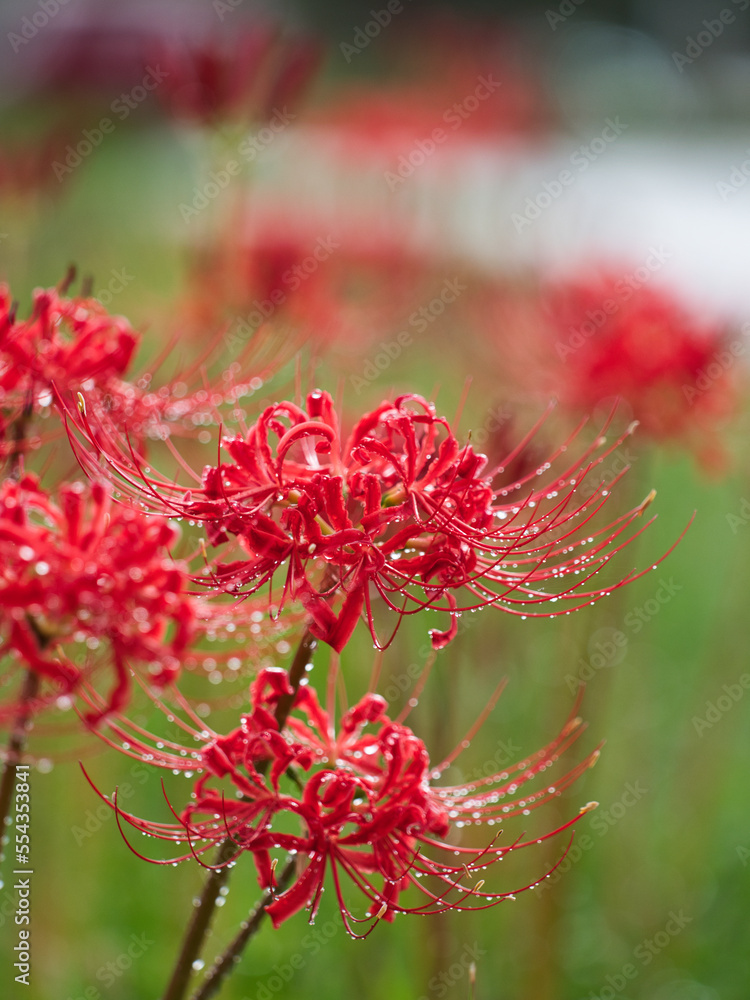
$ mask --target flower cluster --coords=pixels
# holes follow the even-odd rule
[[[175,373],[171,379],[160,386],[151,371],[136,375],[129,371],[140,339],[126,319],[109,314],[98,300],[80,296],[68,297],[63,293],[74,276],[72,271],[60,288],[35,291],[29,319],[20,320],[8,286],[0,284],[0,454],[16,454],[29,417],[35,414],[47,415],[50,407],[57,407],[64,415],[78,407],[90,416],[100,447],[110,446],[111,440],[137,442],[142,449],[149,440],[167,440],[171,435],[196,436],[206,433],[202,428],[214,422],[219,405],[235,404],[252,395],[285,359],[272,334],[250,338],[228,368],[209,381],[205,375],[217,347],[213,339],[191,363]],[[168,343],[162,357],[153,363],[157,370],[175,345]]]
[[[131,665],[147,664],[150,682],[160,687],[172,681],[180,671],[181,661],[196,632],[196,603],[188,591],[187,566],[170,558],[169,551],[178,537],[175,526],[162,517],[151,517],[112,502],[110,492],[98,483],[88,488],[76,483],[60,489],[58,503],[28,474],[19,481],[5,480],[0,491],[0,626],[4,652],[11,651],[24,666],[54,683],[56,695],[74,690],[83,677],[82,656],[90,673],[92,652],[106,650],[108,668],[114,672],[114,685],[106,701],[106,711],[121,710],[129,694]]]
[[[526,385],[532,372],[536,395],[555,396],[575,415],[592,413],[600,402],[618,397],[640,423],[642,433],[656,442],[680,442],[690,447],[705,466],[720,467],[724,457],[718,429],[738,410],[741,369],[736,363],[745,346],[739,340],[731,341],[728,324],[699,319],[666,291],[645,285],[636,287],[608,273],[588,280],[574,280],[546,287],[528,310],[516,310],[515,335],[524,332],[509,355],[515,359],[514,376]]]
[[[0,406],[4,425],[15,419],[26,409],[36,410],[51,404],[55,388],[104,386],[123,375],[131,363],[137,344],[137,337],[126,320],[110,316],[95,299],[65,299],[56,289],[39,290],[35,293],[31,317],[25,321],[17,320],[16,308],[7,285],[0,285]]]
[[[226,455],[197,475],[171,441],[166,441],[173,469],[159,472],[144,451],[148,438],[169,438],[172,426],[200,426],[227,402],[238,403],[244,364],[236,361],[221,386],[196,392],[127,376],[137,339],[125,320],[115,319],[90,299],[68,299],[58,292],[37,292],[31,320],[19,323],[5,293],[3,334],[5,405],[14,420],[14,448],[38,409],[55,405],[64,417],[75,456],[94,483],[46,490],[24,468],[22,449],[0,494],[0,596],[3,648],[36,684],[3,712],[17,722],[63,692],[78,697],[84,720],[111,746],[151,765],[198,774],[190,803],[167,824],[144,821],[114,805],[119,821],[165,841],[190,845],[184,859],[220,848],[214,871],[250,853],[275,926],[306,908],[313,917],[330,874],[344,924],[353,935],[397,914],[489,907],[511,893],[485,891],[482,873],[513,850],[566,830],[578,817],[540,838],[498,844],[504,821],[557,797],[597,758],[597,750],[551,783],[545,773],[581,734],[581,721],[572,715],[557,738],[531,757],[471,784],[444,787],[439,780],[456,754],[434,767],[422,741],[372,688],[335,726],[332,704],[324,712],[306,678],[319,640],[343,652],[362,618],[379,650],[390,646],[404,617],[436,610],[448,616],[448,627],[429,632],[436,651],[456,638],[459,614],[488,607],[532,617],[573,611],[637,577],[636,572],[597,589],[590,581],[644,526],[634,526],[654,496],[604,526],[594,523],[613,487],[597,479],[597,468],[620,443],[598,437],[571,459],[567,454],[581,427],[542,462],[529,446],[533,431],[492,465],[421,395],[403,394],[359,415],[346,435],[331,395],[316,389],[303,402],[274,402],[220,441]],[[189,699],[176,685],[186,667],[201,663],[225,708],[228,676],[244,662],[261,667],[240,725],[223,735],[207,726],[211,705]],[[154,737],[124,715],[134,673],[157,706],[172,698],[183,712],[193,747]],[[301,627],[302,640],[288,672],[261,656],[284,628]],[[172,518],[188,520],[201,572],[171,556],[177,533]],[[243,649],[242,656],[200,652],[199,640],[219,638]],[[476,826],[493,829],[488,843],[471,843]],[[284,851],[299,860],[276,875]],[[95,682],[95,672],[111,677],[104,694]],[[391,614],[396,622],[384,637],[380,620]],[[187,488],[174,473],[175,465],[192,478]],[[283,657],[292,648],[284,639],[274,650]],[[595,480],[582,497],[581,482]],[[117,485],[101,485],[103,472]]]
[[[30,309],[20,313],[7,285],[0,284],[0,723],[7,732],[0,778],[0,849],[18,769],[33,759],[36,715],[70,710],[66,725],[145,766],[189,780],[189,798],[167,793],[167,821],[143,819],[100,791],[126,841],[133,830],[161,842],[163,866],[195,859],[208,873],[164,998],[184,1000],[222,887],[236,862],[251,866],[263,895],[195,996],[210,996],[266,914],[275,927],[306,914],[313,921],[329,886],[347,933],[364,938],[382,919],[489,908],[551,874],[549,861],[512,891],[496,884],[498,861],[563,833],[558,857],[592,802],[553,822],[550,832],[508,832],[511,826],[564,794],[598,758],[599,748],[562,761],[584,732],[577,703],[556,737],[539,751],[453,785],[450,768],[495,707],[502,681],[456,750],[433,761],[410,716],[429,671],[426,667],[400,714],[378,692],[381,665],[405,620],[431,621],[429,669],[458,636],[460,615],[493,608],[523,618],[556,617],[585,607],[660,565],[609,573],[608,564],[648,527],[653,490],[637,505],[611,503],[624,469],[615,452],[639,421],[652,438],[685,437],[710,452],[734,374],[709,375],[725,331],[702,326],[650,288],[625,296],[611,278],[529,294],[523,280],[492,276],[457,245],[450,212],[431,213],[432,198],[413,197],[422,182],[454,185],[457,164],[485,161],[489,147],[527,142],[555,114],[536,78],[520,65],[505,29],[454,17],[388,16],[388,45],[401,81],[390,91],[352,86],[341,101],[322,93],[299,142],[299,106],[323,55],[316,41],[246,10],[215,31],[237,0],[178,31],[92,28],[84,17],[67,41],[48,36],[58,83],[131,81],[109,111],[122,120],[152,92],[170,116],[192,127],[189,143],[210,173],[176,209],[184,223],[182,294],[149,319],[160,337],[147,371],[134,369],[141,336],[125,317],[113,315],[84,287],[73,293],[74,269],[56,289],[35,289]],[[461,344],[460,367],[482,355],[477,384],[519,405],[464,437],[399,367],[414,364],[416,334],[433,355]],[[315,181],[291,195],[280,171],[259,171],[260,192],[247,199],[250,166],[272,141],[275,153],[312,164]],[[0,191],[43,188],[37,166],[50,161],[41,143],[0,158]],[[88,116],[63,153],[69,174],[112,131],[113,119]],[[375,396],[350,414],[314,384],[349,386],[361,397],[384,372],[407,391]],[[576,421],[555,438],[545,415],[517,444],[513,436],[530,400],[541,412],[555,395]],[[339,66],[362,52],[387,24],[372,10],[372,19],[339,43]],[[357,633],[378,650],[369,684],[362,680]],[[584,427],[606,397],[624,397],[593,435]],[[465,670],[451,694],[462,701],[482,691]],[[527,327],[495,322],[509,301]],[[635,419],[622,434],[604,435],[629,407]],[[493,328],[484,345],[471,345],[465,328]],[[102,58],[88,59],[89,36],[108,42]],[[132,70],[153,57],[159,64],[138,84]],[[339,712],[348,685],[362,697]],[[89,482],[70,482],[75,461]]]
[[[431,631],[434,648],[444,647],[456,634],[458,613],[492,605],[525,616],[562,613],[613,589],[589,589],[588,582],[622,545],[621,535],[643,511],[646,502],[604,528],[591,529],[590,521],[606,502],[609,490],[597,488],[583,501],[575,489],[608,453],[594,446],[539,487],[537,480],[547,472],[550,462],[511,485],[501,477],[505,466],[488,470],[486,457],[459,443],[447,421],[422,396],[401,396],[362,416],[345,441],[330,394],[316,390],[308,395],[305,410],[290,401],[268,407],[246,434],[223,440],[232,462],[206,468],[201,488],[183,496],[179,489],[145,475],[140,485],[133,473],[120,466],[131,489],[157,509],[203,520],[211,543],[220,544],[235,535],[245,551],[245,558],[218,565],[210,580],[229,591],[257,592],[285,567],[282,600],[299,600],[309,613],[312,633],[340,652],[364,611],[374,642],[382,648],[392,642],[378,638],[372,606],[373,592],[400,618],[429,609],[447,611],[451,616],[448,629]],[[536,610],[560,601],[559,609]]]
[[[446,787],[436,783],[458,752],[433,768],[424,744],[402,721],[390,719],[384,698],[370,692],[342,716],[337,730],[331,712],[322,708],[313,689],[304,684],[294,693],[284,670],[262,670],[250,689],[251,710],[243,716],[239,727],[223,737],[205,730],[191,732],[202,744],[200,749],[146,741],[143,731],[115,721],[111,725],[129,755],[175,771],[199,772],[190,803],[171,824],[143,820],[122,810],[115,798],[110,804],[133,828],[164,841],[189,844],[190,852],[175,860],[186,860],[229,838],[235,857],[248,851],[255,861],[260,886],[274,893],[279,852],[287,852],[301,859],[292,885],[276,895],[266,910],[275,927],[304,908],[313,921],[329,871],[340,911],[348,933],[357,936],[353,925],[393,919],[395,913],[427,913],[489,907],[514,894],[484,890],[485,879],[476,877],[515,849],[539,843],[569,828],[581,814],[545,836],[498,845],[504,820],[524,814],[560,795],[598,756],[597,749],[552,783],[546,773],[582,733],[581,720],[572,714],[555,740],[525,759],[472,783]],[[461,845],[464,827],[497,827],[488,846]],[[365,911],[356,916],[341,877],[345,876],[364,897]],[[294,712],[281,730],[277,719],[280,699],[294,696]],[[427,897],[415,905],[401,896],[414,888]],[[290,819],[299,826],[299,832],[288,832]],[[523,787],[541,779],[540,786],[526,791]]]

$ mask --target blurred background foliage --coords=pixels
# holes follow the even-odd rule
[[[696,4],[586,3],[574,5],[475,3],[458,14],[414,3],[349,60],[342,50],[371,19],[371,4],[301,4],[282,13],[242,4],[223,12],[213,4],[101,5],[70,2],[16,50],[4,43],[0,193],[0,273],[25,311],[33,288],[58,284],[71,262],[106,305],[143,332],[143,369],[169,337],[177,337],[168,365],[178,369],[212,336],[219,340],[246,318],[284,260],[305,259],[320,236],[344,246],[270,319],[289,360],[247,403],[248,415],[293,391],[295,358],[300,356],[303,385],[321,384],[353,415],[400,391],[423,393],[451,418],[469,386],[459,427],[499,448],[525,432],[543,411],[545,387],[518,381],[518,345],[527,346],[522,306],[546,278],[602,268],[621,276],[640,266],[654,241],[666,243],[675,259],[653,281],[736,338],[747,312],[747,237],[734,244],[727,208],[744,220],[748,194],[741,189],[728,207],[715,188],[741,158],[747,138],[748,15],[742,12],[684,73],[673,59],[717,12]],[[519,758],[547,742],[568,715],[582,679],[588,746],[607,740],[600,762],[553,806],[528,818],[530,832],[547,830],[592,799],[601,807],[584,818],[559,876],[488,912],[398,919],[359,943],[347,939],[330,898],[311,929],[300,914],[277,931],[266,925],[221,994],[226,999],[315,996],[464,997],[469,995],[468,962],[476,961],[476,997],[509,1000],[744,1000],[750,986],[748,781],[750,704],[738,679],[748,671],[745,611],[748,588],[748,425],[741,389],[722,382],[722,394],[737,394],[719,430],[721,461],[699,461],[693,440],[634,436],[626,446],[632,468],[619,487],[622,511],[656,488],[658,521],[604,571],[611,580],[657,560],[697,514],[684,540],[655,572],[571,617],[525,620],[497,613],[465,617],[458,640],[441,655],[411,721],[437,760],[459,741],[504,675],[509,685],[489,720],[449,773],[458,781]],[[128,804],[138,815],[169,818],[158,778],[126,758],[90,745],[65,718],[35,749],[42,761],[33,773],[33,986],[19,994],[35,1000],[144,1000],[159,995],[203,874],[195,865],[152,867],[131,854],[80,772],[79,757],[104,791],[131,788]],[[184,120],[164,93],[151,93],[59,180],[51,166],[108,116],[118,93],[133,91],[162,48],[251,30],[271,17],[276,25],[309,43],[316,56],[290,100],[292,123],[265,139],[278,104],[221,121]],[[389,187],[384,175],[417,147],[471,80],[488,71],[504,82],[482,124],[473,119],[420,170]],[[528,233],[515,231],[511,217],[618,113],[630,129]],[[238,864],[205,957],[229,939],[259,894],[252,864]],[[381,692],[425,659],[425,625],[408,620],[385,658]],[[503,862],[502,887],[525,884],[560,859],[561,840]],[[350,701],[364,691],[375,651],[364,629],[342,656]],[[646,205],[667,172],[674,200],[648,232],[623,217],[617,203]],[[437,297],[446,280],[460,281],[467,291],[422,331],[409,318]],[[187,220],[180,206],[190,206],[233,158],[241,164],[237,177]],[[3,991],[12,978],[8,875],[1,899]],[[573,415],[555,412],[539,433],[542,454],[575,424]],[[4,37],[42,7],[24,2],[3,6]],[[403,329],[412,340],[381,368],[376,359]],[[190,457],[197,468],[215,456],[217,428]],[[246,135],[258,136],[257,155],[243,158],[236,151]],[[623,428],[634,414],[627,399],[615,422]],[[178,801],[185,778],[174,777],[166,788]],[[699,181],[687,172],[704,156]],[[557,26],[547,14],[571,9]]]

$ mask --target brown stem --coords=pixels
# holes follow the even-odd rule
[[[210,872],[199,901],[194,911],[169,983],[163,996],[163,1000],[183,1000],[193,971],[193,964],[198,957],[213,916],[220,890],[229,877],[227,862],[236,851],[237,845],[229,836],[219,847],[215,863],[218,869]],[[307,629],[299,644],[288,675],[294,693],[280,697],[275,713],[280,731],[283,728],[292,706],[299,686],[306,673],[305,668],[309,662],[317,642]]]
[[[20,480],[22,471],[22,463],[25,452],[28,427],[33,411],[33,403],[31,397],[29,397],[22,411],[14,423],[12,435],[11,448],[8,459],[8,474],[10,479]]]
[[[276,889],[267,891],[242,926],[239,933],[216,961],[203,983],[190,1000],[206,1000],[215,995],[226,975],[230,973],[239,960],[246,945],[259,929],[266,914],[266,910],[278,892],[283,892],[291,882],[296,868],[296,858],[291,858],[286,864],[279,877]]]
[[[228,878],[230,869],[226,864],[237,847],[231,838],[226,838],[219,847],[215,861],[216,865],[221,867],[210,872],[199,901],[193,913],[176,963],[168,985],[163,996],[163,1000],[183,1000],[193,969],[193,964],[196,960],[209,927],[221,889]]]
[[[29,668],[25,676],[21,692],[18,713],[13,723],[6,753],[2,777],[0,781],[0,857],[2,857],[2,843],[9,816],[16,781],[17,767],[22,757],[33,712],[33,703],[37,696],[40,685],[39,675]],[[14,424],[12,438],[12,447],[9,457],[9,478],[17,481],[21,478],[28,426],[33,413],[33,396],[29,393],[23,409]],[[40,650],[44,650],[50,638],[41,634],[32,616],[27,616],[28,623],[35,636]]]
[[[26,739],[32,714],[32,706],[39,689],[39,675],[31,670],[27,670],[20,698],[19,712],[14,722],[5,756],[5,763],[0,784],[0,843],[8,820],[16,777],[17,766],[20,762],[26,743]]]
[[[311,660],[312,655],[317,645],[317,641],[308,628],[302,637],[289,671],[289,679],[292,690],[291,694],[281,696],[277,704],[275,715],[279,730],[282,730],[290,712],[300,685],[306,674],[306,666]]]

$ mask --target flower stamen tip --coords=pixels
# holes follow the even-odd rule
[[[639,513],[643,513],[654,500],[656,496],[656,490],[652,489],[645,499],[642,502],[640,506]]]

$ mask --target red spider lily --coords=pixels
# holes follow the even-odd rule
[[[731,344],[727,326],[699,320],[666,291],[646,286],[637,287],[613,275],[599,275],[594,278],[555,285],[543,291],[526,322],[530,336],[522,338],[539,356],[532,364],[527,354],[518,357],[517,377],[523,381],[532,370],[540,380],[536,390],[543,396],[556,395],[565,406],[577,413],[591,413],[601,400],[620,397],[638,420],[644,433],[659,442],[681,441],[695,448],[705,465],[720,467],[724,454],[717,429],[739,408],[739,374],[735,350],[741,343]]]
[[[177,677],[182,659],[196,631],[196,601],[187,593],[187,567],[168,556],[178,532],[166,519],[147,515],[113,503],[109,492],[98,483],[88,488],[79,483],[61,488],[57,503],[28,474],[18,482],[6,480],[0,489],[0,594],[2,653],[11,653],[28,668],[54,683],[56,695],[73,690],[81,680],[83,669],[75,663],[75,650],[85,653],[107,646],[116,680],[104,706],[92,719],[124,707],[130,688],[130,663],[148,663],[151,683],[161,687]]]
[[[100,303],[92,299],[64,297],[59,289],[37,290],[34,294],[32,311],[28,320],[18,319],[8,286],[0,284],[0,454],[23,452],[28,418],[52,405],[56,392],[69,395],[83,388],[108,390],[122,384],[119,379],[129,367],[138,342],[137,336],[125,319],[109,315]],[[14,442],[4,442],[10,425],[14,425]],[[73,279],[72,270],[63,286]]]
[[[177,117],[203,125],[211,125],[227,119],[250,120],[267,120],[276,111],[297,100],[314,75],[321,57],[320,49],[309,39],[281,39],[276,28],[255,25],[226,37],[202,40],[197,43],[173,43],[163,46],[158,55],[166,70],[162,94],[169,109]]]
[[[110,316],[101,304],[92,299],[65,299],[54,289],[35,291],[31,317],[26,321],[17,321],[15,307],[8,286],[0,284],[0,386],[3,402],[8,396],[24,398],[33,393],[45,393],[48,397],[51,384],[65,386],[74,381],[76,388],[90,380],[102,382],[122,375],[129,366],[137,345],[137,336],[124,318]]]
[[[284,670],[263,670],[251,687],[252,711],[242,717],[241,726],[224,737],[182,726],[204,744],[200,751],[161,741],[153,746],[141,728],[113,719],[110,725],[128,755],[176,771],[200,771],[190,803],[172,824],[149,822],[122,811],[115,798],[110,804],[133,828],[161,840],[189,844],[191,853],[155,864],[171,864],[195,856],[229,837],[237,847],[236,856],[246,851],[253,855],[262,889],[276,888],[274,851],[297,853],[301,862],[295,882],[266,908],[275,927],[306,907],[313,922],[329,867],[346,930],[355,936],[351,925],[392,919],[396,913],[431,913],[489,907],[514,894],[483,891],[484,878],[472,884],[472,879],[513,850],[547,839],[570,827],[582,813],[553,832],[524,843],[521,837],[501,848],[496,844],[501,829],[485,847],[457,846],[455,832],[469,826],[500,826],[506,818],[524,814],[557,796],[599,757],[597,749],[551,785],[545,777],[542,786],[525,793],[521,789],[548,770],[582,733],[582,721],[573,714],[552,743],[518,763],[470,784],[445,787],[432,785],[458,754],[458,750],[434,769],[423,743],[402,721],[389,719],[384,698],[370,693],[342,717],[337,733],[331,713],[322,709],[313,690],[302,685],[295,698],[296,715],[288,718],[286,731],[280,733],[274,713],[280,698],[293,693]],[[346,875],[366,899],[367,915],[355,916],[344,896],[341,875]],[[400,894],[415,886],[428,898],[421,905],[407,906]],[[469,740],[498,699],[500,687],[468,736]],[[280,786],[291,767],[296,788],[288,794]]]
[[[590,590],[585,585],[629,539],[620,538],[654,496],[602,529],[589,524],[611,492],[601,484],[582,500],[577,490],[583,480],[621,441],[600,452],[602,438],[540,487],[536,482],[567,449],[568,441],[545,464],[511,485],[501,477],[514,452],[498,468],[486,470],[486,457],[460,445],[446,420],[421,396],[402,396],[361,417],[344,444],[331,397],[323,391],[309,393],[305,410],[290,401],[269,406],[245,435],[225,439],[223,443],[233,462],[205,469],[201,490],[188,491],[143,470],[135,456],[119,459],[114,450],[106,453],[128,489],[153,509],[204,520],[210,541],[219,545],[235,535],[247,558],[217,566],[209,581],[231,592],[255,593],[285,567],[281,608],[287,599],[299,600],[309,614],[311,633],[341,651],[363,611],[377,647],[388,646],[377,637],[372,608],[373,593],[401,617],[428,609],[450,612],[450,628],[430,632],[435,649],[446,645],[457,632],[456,614],[491,605],[523,615],[561,614],[610,592],[613,588]],[[79,448],[83,466],[98,468],[96,456]],[[633,572],[613,586],[620,586],[636,577]],[[93,439],[85,419],[79,426]]]
[[[202,254],[193,272],[186,301],[188,321],[200,330],[232,317],[225,341],[233,354],[248,330],[266,324],[283,334],[287,347],[309,342],[314,350],[324,354],[335,343],[339,359],[349,356],[360,370],[363,356],[380,337],[392,336],[394,330],[406,325],[420,307],[445,290],[445,263],[438,268],[434,249],[415,244],[414,237],[402,220],[332,218],[303,206],[273,205],[271,195],[259,210],[255,205],[241,229],[233,216],[214,248]]]
[[[30,319],[19,320],[7,286],[0,284],[0,438],[13,421],[54,404],[66,408],[81,393],[85,393],[85,404],[100,427],[100,435],[126,432],[137,441],[168,439],[175,431],[185,436],[200,436],[203,426],[216,422],[217,406],[236,404],[259,389],[265,380],[286,358],[261,335],[245,339],[235,359],[217,380],[208,381],[205,370],[221,343],[220,337],[210,338],[202,354],[164,385],[152,385],[153,375],[146,373],[124,381],[140,339],[124,317],[111,316],[95,298],[65,297],[64,290],[74,276],[72,271],[60,289],[36,290]],[[158,368],[174,346],[171,342],[153,366]],[[253,371],[241,381],[236,377],[240,371]],[[16,446],[5,444],[5,451]]]

